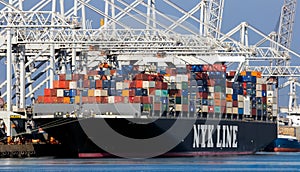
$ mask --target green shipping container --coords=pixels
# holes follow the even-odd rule
[[[151,111],[151,104],[143,104],[143,111]]]
[[[182,82],[182,90],[184,90],[188,89],[188,82]]]
[[[175,103],[177,104],[181,104],[181,97],[176,97]]]
[[[221,107],[219,106],[214,106],[214,109],[215,113],[221,113]]]

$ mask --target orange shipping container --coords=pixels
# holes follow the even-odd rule
[[[240,75],[242,76],[246,76],[246,71],[241,71]]]
[[[96,88],[102,88],[102,85],[103,81],[101,80],[96,80]]]
[[[38,96],[37,101],[37,103],[42,103],[40,104],[44,103],[44,96]]]
[[[226,94],[226,101],[230,102],[231,100],[232,102],[232,95],[230,94]]]
[[[54,80],[53,83],[53,88],[58,89],[60,88],[59,81],[58,80]]]
[[[252,71],[251,74],[251,76],[257,76],[257,71]]]
[[[142,88],[143,86],[143,81],[141,80],[136,80],[135,83],[136,88]]]
[[[70,97],[63,97],[63,103],[66,104],[70,104]]]

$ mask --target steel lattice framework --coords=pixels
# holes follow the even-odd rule
[[[290,60],[290,55],[300,57],[297,53],[287,48],[270,35],[265,35],[246,23],[242,23],[225,34],[220,32],[224,5],[224,0],[204,0],[192,3],[188,7],[179,0],[101,0],[101,2],[93,0],[74,0],[67,4],[62,0],[41,0],[34,3],[30,0],[12,0],[6,1],[0,0],[3,6],[0,12],[0,59],[4,58],[6,62],[6,80],[0,85],[0,89],[7,102],[7,110],[10,111],[12,105],[16,105],[20,110],[24,108],[27,100],[35,97],[34,93],[44,86],[51,87],[56,73],[66,71],[65,64],[70,63],[70,70],[84,72],[86,67],[83,62],[89,63],[99,57],[99,53],[93,54],[91,47],[100,47],[99,52],[103,52],[100,56],[109,54],[118,56],[135,57],[152,57],[160,53],[170,57],[179,57],[187,62],[191,58],[200,60],[216,58],[220,59],[228,57],[242,64],[238,70],[247,69],[262,71],[264,76],[300,76],[300,69],[296,66],[272,66],[272,61],[277,60],[286,61]],[[255,43],[249,43],[249,30],[262,39]]]

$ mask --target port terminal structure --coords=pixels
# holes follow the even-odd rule
[[[120,61],[130,59],[140,60],[156,57],[179,59],[183,65],[190,64],[202,64],[218,62],[222,62],[237,71],[250,70],[261,72],[266,81],[278,86],[278,77],[300,77],[300,67],[290,65],[291,58],[300,58],[299,54],[290,49],[291,35],[291,25],[289,21],[294,20],[296,4],[296,0],[285,0],[280,18],[279,30],[266,35],[248,23],[243,22],[226,33],[220,32],[223,18],[224,0],[205,0],[193,1],[189,7],[182,6],[181,1],[163,0],[102,0],[96,2],[92,0],[73,0],[68,4],[62,0],[41,0],[34,3],[30,0],[0,0],[1,5],[0,18],[0,59],[5,65],[5,78],[1,78],[0,88],[2,101],[2,110],[0,114],[6,124],[10,124],[12,120],[25,119],[32,117],[32,109],[38,92],[44,88],[52,88],[56,75],[69,72],[84,73],[98,65],[102,61],[109,58]],[[8,136],[12,135],[13,128],[9,126],[7,132]],[[250,41],[253,35],[260,38],[257,42]],[[276,117],[277,108],[269,114]],[[92,25],[92,20],[100,24]]]

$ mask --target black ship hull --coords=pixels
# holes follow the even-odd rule
[[[277,128],[276,123],[263,121],[224,120],[208,119],[171,118],[149,119],[134,118],[130,119],[124,118],[84,118],[80,119],[72,118],[40,118],[35,120],[37,125],[43,126],[50,136],[52,136],[59,140],[64,147],[64,156],[73,157],[124,157],[135,158],[146,157],[169,156],[191,156],[214,155],[222,155],[251,154],[262,149],[267,145],[277,138]]]

